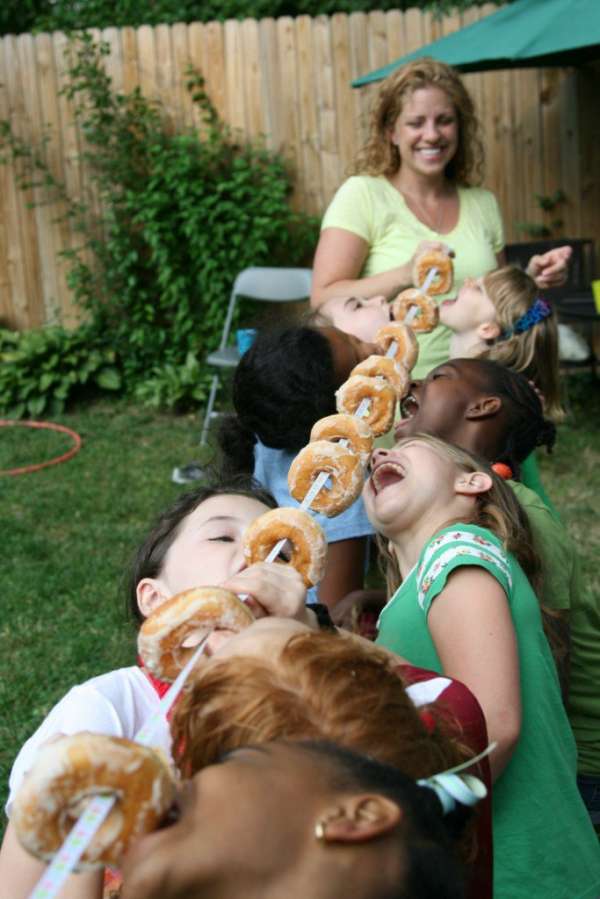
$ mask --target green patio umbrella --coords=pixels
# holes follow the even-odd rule
[[[518,0],[483,19],[400,58],[386,66],[354,80],[351,86],[358,87],[382,79],[407,62],[426,55],[449,64],[464,72],[511,68],[568,65],[573,65],[600,58],[600,0]]]

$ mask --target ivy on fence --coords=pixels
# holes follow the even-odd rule
[[[83,152],[95,199],[92,204],[69,195],[65,186],[43,161],[42,154],[14,136],[9,122],[0,123],[0,160],[19,161],[22,187],[42,186],[48,201],[61,201],[82,239],[79,246],[62,251],[70,263],[69,282],[77,304],[85,311],[84,337],[90,352],[111,350],[120,388],[150,404],[182,407],[205,399],[208,377],[201,360],[218,342],[234,275],[249,265],[305,265],[315,244],[317,221],[292,210],[288,202],[293,183],[284,158],[260,146],[240,141],[219,119],[198,73],[190,71],[188,87],[202,115],[202,132],[169,133],[159,107],[136,90],[127,95],[115,92],[102,64],[109,48],[84,33],[71,44],[66,95],[75,104],[76,116],[85,143]],[[20,407],[24,399],[4,392],[0,381],[0,407]],[[43,395],[41,380],[35,389],[29,383],[26,406]],[[63,364],[68,370],[70,354],[63,353]]]

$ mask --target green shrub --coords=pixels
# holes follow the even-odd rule
[[[82,35],[72,45],[67,94],[74,103],[77,118],[85,138],[84,159],[104,214],[95,220],[90,208],[74,202],[36,154],[13,136],[8,122],[2,123],[3,152],[23,161],[23,184],[31,183],[32,172],[47,189],[67,202],[72,222],[81,235],[80,247],[64,252],[70,263],[68,281],[78,305],[86,311],[86,339],[91,346],[111,346],[125,391],[152,404],[182,407],[205,400],[209,376],[201,360],[218,345],[233,279],[239,271],[251,265],[304,265],[309,259],[317,236],[317,220],[295,212],[290,208],[291,176],[281,155],[240,141],[220,122],[198,74],[190,73],[189,87],[203,117],[202,132],[171,133],[165,126],[159,107],[142,97],[137,90],[128,95],[115,93],[101,62],[109,47],[95,44],[89,35]]]
[[[486,0],[380,0],[376,3],[371,0],[153,0],[152,4],[137,0],[87,0],[75,3],[71,0],[4,0],[0,13],[0,33],[27,31],[43,31],[132,26],[166,23],[235,19],[306,15],[314,16],[343,12],[417,8],[426,9],[442,14],[482,4]]]
[[[114,391],[121,388],[121,376],[115,365],[115,352],[108,347],[101,348],[84,327],[72,332],[55,326],[39,330],[20,333],[0,329],[0,406],[9,418],[36,417],[44,413],[53,415],[62,411],[68,398],[85,385]]]

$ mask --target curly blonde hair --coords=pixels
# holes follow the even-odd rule
[[[480,358],[492,360],[524,375],[535,383],[543,395],[545,412],[555,422],[559,422],[565,417],[561,402],[558,345],[558,331],[556,315],[552,314],[538,322],[526,331],[490,342],[488,348],[479,354]],[[511,265],[500,268],[483,276],[483,286],[496,310],[497,322],[503,332],[509,330],[530,308],[538,295],[538,289],[532,278],[519,268]]]
[[[366,145],[359,151],[352,174],[382,175],[392,176],[399,170],[401,163],[399,151],[390,139],[390,131],[402,111],[405,98],[417,90],[434,86],[444,91],[453,104],[458,118],[458,145],[455,155],[446,167],[446,177],[460,185],[468,187],[481,182],[483,171],[483,147],[479,133],[480,129],[473,102],[460,77],[452,67],[431,58],[425,57],[409,63],[390,75],[382,82],[370,119],[370,133]]]

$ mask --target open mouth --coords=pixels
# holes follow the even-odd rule
[[[381,462],[372,472],[370,479],[371,486],[373,491],[376,495],[380,493],[386,488],[392,485],[400,483],[405,478],[405,470],[399,463],[391,461]]]
[[[419,404],[417,399],[413,393],[410,393],[401,400],[400,407],[403,420],[404,419],[411,419],[419,411]]]

